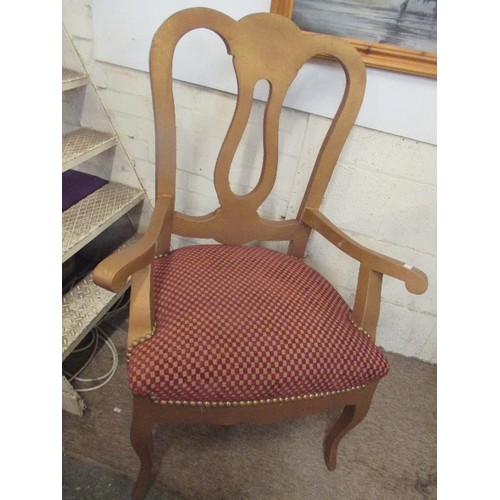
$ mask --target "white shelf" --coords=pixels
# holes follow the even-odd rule
[[[121,292],[117,293],[110,292],[94,284],[90,273],[62,297],[62,361],[66,358],[81,341],[90,330],[95,327],[109,310],[118,300],[128,288],[128,284]]]
[[[62,170],[65,171],[82,163],[113,147],[117,144],[118,140],[116,136],[112,134],[98,131],[87,128],[81,128],[66,134],[62,136]]]
[[[143,191],[115,182],[110,182],[68,209],[62,215],[62,263],[67,260],[137,204],[145,197]]]
[[[118,138],[94,88],[63,25],[63,46],[62,93],[67,92],[63,98],[74,112],[69,123],[72,131],[62,136],[62,172],[67,171],[118,145]],[[114,181],[108,183],[62,213],[62,260],[63,264],[127,213],[139,205],[145,197],[144,191]],[[94,284],[91,272],[62,297],[62,358],[63,362],[85,337],[103,318],[128,288],[129,284],[120,293],[112,293]],[[62,383],[62,403],[63,409],[73,414],[82,416],[86,405],[78,393],[63,375]],[[105,155],[100,159],[109,164],[120,180],[129,178],[128,174],[133,173],[133,168],[122,147],[113,151],[113,155]],[[141,235],[134,235],[121,248],[135,242]],[[107,178],[102,169],[98,168],[97,176]],[[75,123],[79,123],[79,128],[73,131]],[[68,273],[73,263],[69,262]],[[92,254],[90,245],[87,250]]]
[[[87,85],[88,81],[88,77],[86,75],[73,70],[68,69],[63,67],[62,70],[62,92]]]
[[[129,287],[129,282],[123,290],[117,293],[111,292],[94,284],[91,272],[66,293],[62,298],[62,361],[66,358],[81,341],[90,330],[99,323],[103,317],[119,299]],[[136,234],[123,243],[118,250],[125,248],[139,240],[142,235]]]

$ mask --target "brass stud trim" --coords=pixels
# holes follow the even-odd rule
[[[163,405],[189,407],[223,408],[245,406],[252,406],[278,404],[289,403],[313,399],[324,398],[363,389],[366,385],[355,386],[355,387],[333,391],[295,396],[285,397],[280,397],[269,399],[246,401],[215,401],[211,402],[203,401],[169,400],[161,400],[154,394],[150,394],[149,396],[153,403]]]
[[[166,252],[162,254],[156,254],[154,257],[154,259],[156,259],[164,257],[169,255],[170,253],[171,252]]]
[[[156,331],[156,323],[154,323],[151,332],[141,337],[137,340],[134,340],[131,345],[128,346],[127,351],[127,363],[128,363],[132,352],[134,348],[143,343],[151,339],[154,335]]]
[[[355,323],[351,316],[349,316],[349,320],[354,327],[359,331],[363,333],[371,339],[372,338],[370,334],[363,328]]]

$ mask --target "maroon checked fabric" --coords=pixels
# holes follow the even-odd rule
[[[298,259],[272,250],[248,246],[200,245],[179,249],[155,260],[153,272],[156,331],[152,338],[136,346],[131,352],[128,368],[130,388],[134,394],[170,401],[209,402],[234,402],[272,399],[351,389],[382,377],[388,372],[388,362],[366,334],[357,330],[349,320],[351,311],[343,299],[325,278]]]

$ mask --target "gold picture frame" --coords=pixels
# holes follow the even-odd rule
[[[437,53],[412,49],[395,45],[384,44],[343,37],[357,49],[366,65],[372,67],[415,75],[437,79]],[[294,0],[271,0],[271,12],[282,15],[291,19],[293,14]]]

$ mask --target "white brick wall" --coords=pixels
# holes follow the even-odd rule
[[[432,362],[436,362],[436,147],[415,141],[355,126],[348,140],[322,206],[323,211],[338,225],[364,245],[421,268],[429,276],[429,290],[422,296],[410,295],[401,282],[388,278],[384,280],[383,301],[378,332],[378,343],[388,350]],[[141,181],[152,202],[154,198],[154,135],[148,74],[96,61],[92,57],[92,0],[63,0],[63,20],[80,54]],[[202,214],[217,207],[217,199],[211,182],[212,167],[235,105],[234,96],[177,81],[175,87],[178,134],[178,208],[193,214]],[[260,211],[274,217],[294,216],[321,140],[329,123],[327,119],[292,110],[284,110],[281,123],[280,140],[281,155],[277,185]],[[307,263],[321,271],[337,288],[352,306],[358,265],[317,235],[313,235],[307,250]],[[263,109],[261,102],[256,104],[242,144],[236,156],[231,178],[235,190],[246,190],[258,180],[262,131],[258,121]],[[275,248],[284,248],[276,243]]]

